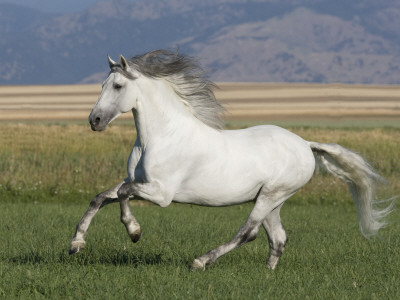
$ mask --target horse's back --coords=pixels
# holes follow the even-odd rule
[[[236,151],[249,151],[257,156],[264,153],[269,159],[270,162],[273,157],[280,161],[283,156],[287,159],[294,158],[300,158],[313,160],[312,152],[308,142],[297,135],[281,127],[270,125],[261,125],[239,130],[233,130],[225,131],[223,134],[228,141],[227,145],[232,149],[236,149]]]
[[[315,160],[311,149],[307,141],[295,134],[283,128],[271,125],[263,125],[261,126],[256,126],[241,130],[233,131],[228,131],[225,133],[230,141],[233,151],[241,152],[244,162],[250,161],[254,168],[259,169],[259,171],[267,181],[275,181],[282,177],[294,181],[291,177],[299,179],[304,177],[307,182],[312,175],[315,167]]]

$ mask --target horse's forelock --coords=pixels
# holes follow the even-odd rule
[[[110,75],[111,73],[115,73],[117,72],[121,74],[125,77],[132,80],[136,79],[136,78],[133,74],[128,71],[124,70],[119,64],[117,64],[113,66],[110,71]]]

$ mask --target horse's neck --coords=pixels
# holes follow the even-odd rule
[[[137,108],[133,112],[135,119],[135,123],[140,143],[144,149],[149,145],[156,145],[161,143],[165,144],[170,142],[172,143],[181,141],[186,137],[190,136],[193,131],[198,131],[207,126],[195,118],[189,110],[178,97],[174,91],[166,84],[159,83],[152,87],[151,92],[145,95],[144,94],[138,99]]]

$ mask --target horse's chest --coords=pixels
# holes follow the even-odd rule
[[[162,178],[166,176],[172,172],[170,164],[165,161],[162,154],[155,155],[149,151],[144,151],[139,147],[134,147],[129,158],[128,163],[127,169],[129,178],[133,182],[140,182],[142,183],[151,181],[153,179],[158,179]]]
[[[146,177],[144,168],[143,167],[143,163],[144,157],[142,149],[139,147],[134,147],[132,151],[128,160],[127,169],[128,174],[129,178],[132,182],[145,182],[145,177]]]

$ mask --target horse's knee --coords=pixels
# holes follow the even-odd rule
[[[121,199],[127,198],[132,195],[134,194],[134,185],[130,182],[126,182],[120,186],[117,192],[117,197]]]

